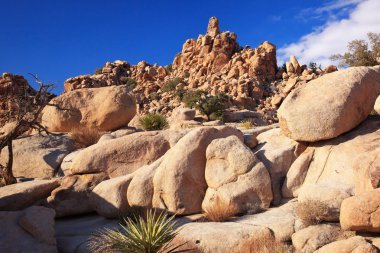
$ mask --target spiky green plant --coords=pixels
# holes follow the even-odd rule
[[[96,233],[90,238],[89,243],[90,250],[97,253],[112,252],[145,253],[165,253],[184,252],[182,251],[175,251],[183,245],[176,246],[169,244],[177,235],[178,231],[175,227],[174,215],[169,217],[167,213],[148,210],[145,219],[141,217],[125,218],[125,225],[120,224],[120,229],[108,229],[106,228]]]

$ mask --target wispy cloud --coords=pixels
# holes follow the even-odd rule
[[[278,59],[280,63],[287,61],[290,55],[295,55],[301,63],[307,64],[310,62],[316,62],[325,66],[333,63],[328,59],[332,54],[346,52],[346,47],[348,42],[355,39],[366,39],[367,32],[380,32],[380,17],[379,13],[380,7],[380,0],[368,0],[364,1],[354,0],[344,1],[340,0],[332,2],[328,5],[323,6],[315,10],[316,14],[321,13],[330,12],[334,17],[328,17],[326,23],[311,33],[305,35],[296,42],[286,45],[278,50]],[[349,4],[355,6],[349,10],[346,18],[334,19],[337,12],[342,10],[338,8],[347,8]]]
[[[282,16],[280,15],[274,15],[270,16],[270,19],[273,21],[277,22],[282,20]]]

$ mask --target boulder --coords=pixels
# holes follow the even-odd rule
[[[21,211],[0,211],[0,223],[1,227],[0,234],[0,252],[13,253],[25,252],[36,253],[58,253],[56,240],[55,237],[54,217],[55,215],[54,210],[39,206],[33,206]]]
[[[359,195],[347,198],[342,202],[340,216],[340,222],[343,229],[348,230],[359,231],[376,232],[380,232],[380,188],[363,193]]]
[[[96,185],[89,196],[89,200],[90,204],[95,211],[100,215],[107,218],[118,218],[123,216],[126,212],[129,207],[127,197],[127,193],[128,187],[133,178],[133,173],[125,176],[122,176],[103,181]]]
[[[326,245],[314,252],[317,253],[338,253],[336,252],[343,253],[377,253],[379,252],[377,248],[370,243],[366,241],[363,237],[359,236],[355,236],[350,238],[349,239],[336,241]]]
[[[304,189],[307,190],[308,185],[316,185],[326,189],[325,194],[328,189],[332,190],[329,195],[333,199],[335,194],[338,192],[348,196],[360,194],[377,188],[380,182],[380,159],[378,155],[380,151],[380,145],[379,141],[380,135],[380,116],[371,116],[357,128],[332,140],[319,142],[309,145],[309,148],[314,149],[312,157],[299,157],[299,159],[305,159],[302,170],[307,171],[296,171],[301,168],[296,165],[289,170],[286,181],[286,195],[289,197],[296,197],[300,195]],[[295,164],[299,162],[303,161],[295,161]]]
[[[375,102],[374,109],[377,114],[380,114],[380,95],[376,100]]]
[[[170,120],[171,122],[184,121],[194,120],[196,114],[196,110],[195,109],[185,108],[175,108],[172,113]]]
[[[94,210],[90,204],[89,196],[94,187],[100,183],[108,178],[103,172],[98,174],[92,174],[76,175],[66,176],[62,179],[59,187],[52,191],[51,195],[47,199],[46,205],[56,211],[56,216],[59,217],[74,215],[92,212]]]
[[[107,87],[80,89],[73,91],[67,92],[53,99],[50,103],[54,105],[45,107],[42,113],[42,124],[52,132],[70,132],[72,128],[81,126],[94,127],[102,131],[107,131],[114,130],[127,125],[136,113],[136,105],[135,100],[132,95],[128,93],[128,88],[125,86],[112,86]]]
[[[315,251],[323,246],[335,241],[341,237],[343,237],[343,232],[338,225],[330,224],[320,224],[318,225],[310,226],[306,228],[302,229],[298,231],[292,235],[292,243],[294,247],[296,252],[309,253],[314,253]]]
[[[70,168],[71,170],[71,168],[74,158],[78,156],[79,154],[83,149],[78,149],[80,150],[76,150],[70,153],[64,157],[60,166],[60,169],[58,174],[63,176],[70,175],[72,174]]]
[[[36,134],[38,135],[27,136],[19,138],[13,141],[13,173],[15,177],[38,178],[51,178],[56,174],[64,157],[75,149],[74,143],[67,135],[48,135],[44,136]],[[1,153],[0,162],[4,165],[8,158],[8,149],[3,149]]]
[[[300,154],[306,147],[302,144],[297,142],[283,135],[280,128],[275,128],[262,133],[257,136],[258,144],[253,151],[257,157],[265,166],[268,170],[270,174],[274,199],[274,205],[279,204],[282,197],[281,194],[281,186],[286,176],[289,169],[293,162]]]
[[[269,174],[265,166],[256,157],[249,148],[245,146],[237,136],[232,135],[226,138],[216,139],[211,142],[206,151],[206,156],[207,160],[205,172],[205,177],[208,187],[205,197],[202,203],[202,209],[206,210],[215,205],[225,205],[232,209],[235,215],[247,212],[254,213],[269,207],[273,197],[271,187],[271,182]]]
[[[0,188],[0,211],[8,211],[21,210],[49,196],[52,191],[59,186],[58,180],[33,180],[35,181],[22,182],[6,186]]]
[[[112,220],[104,218],[99,216],[91,215],[84,215],[61,219],[57,219],[55,228],[56,230],[56,237],[58,249],[60,253],[88,253],[92,251],[90,251],[88,242],[92,234],[102,229],[114,229],[119,228],[119,220]]]
[[[233,135],[237,136],[243,141],[243,134],[235,128],[226,126],[219,127],[202,127],[192,130],[177,142],[165,155],[161,163],[156,171],[153,179],[154,191],[152,203],[154,208],[162,208],[178,214],[188,214],[199,213],[201,210],[201,206],[207,187],[205,178],[206,154],[207,147],[214,139],[227,137]]]
[[[351,130],[364,121],[371,112],[374,106],[376,98],[380,95],[380,66],[374,67],[354,67],[324,75],[317,79],[311,81],[306,85],[299,88],[290,93],[283,102],[278,112],[278,116],[281,128],[287,136],[295,140],[312,142],[323,140],[331,139]]]
[[[192,251],[206,253],[227,252],[231,253],[252,252],[264,252],[265,247],[270,249],[274,243],[274,238],[270,229],[260,226],[254,226],[247,224],[243,224],[231,222],[215,223],[217,222],[203,222],[199,223],[195,222],[191,222],[180,227],[179,233],[174,241],[174,245],[185,243],[184,249],[192,249]],[[227,232],[229,236],[225,236]]]
[[[152,200],[154,191],[153,180],[155,173],[157,169],[160,165],[164,157],[162,157],[149,165],[144,166],[133,173],[134,175],[132,180],[129,185],[127,192],[127,196],[128,202],[130,206],[135,206],[139,207],[152,208]]]
[[[261,226],[269,228],[272,232],[277,242],[285,242],[290,241],[293,234],[300,229],[302,225],[298,220],[295,213],[295,209],[297,205],[297,201],[292,200],[278,207],[270,208],[263,212],[251,215],[245,215],[237,218],[233,218],[229,221],[242,225]]]
[[[180,131],[173,131],[167,130],[165,131],[159,131],[139,132],[131,134],[118,138],[99,143],[89,147],[80,152],[80,154],[74,158],[71,167],[71,173],[74,174],[105,172],[111,177],[115,177],[131,173],[143,166],[150,164],[155,161],[167,152],[186,132]]]

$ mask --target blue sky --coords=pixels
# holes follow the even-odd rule
[[[329,26],[353,19],[352,14],[367,2],[377,5],[378,0],[297,1],[291,0],[276,1],[272,0],[262,1],[123,1],[110,0],[74,1],[21,0],[12,1],[0,0],[1,7],[0,24],[0,72],[9,72],[26,76],[28,72],[36,73],[44,81],[57,83],[56,93],[61,92],[64,80],[77,75],[91,73],[107,61],[126,60],[133,64],[142,60],[163,65],[171,63],[175,54],[180,51],[185,40],[205,33],[208,20],[211,16],[219,17],[221,29],[235,32],[238,36],[238,41],[242,46],[247,45],[255,47],[266,39],[275,44],[279,50],[279,62],[287,58],[291,53],[307,55],[311,43],[310,36],[318,43],[318,39]],[[367,29],[380,29],[380,21],[376,20],[367,21],[374,25]],[[308,58],[301,58],[305,61],[323,59],[318,55],[312,55]],[[367,32],[353,33],[351,37],[357,35],[361,37]],[[341,51],[345,46],[344,40],[341,47],[335,50]],[[372,5],[366,9],[377,7]],[[366,19],[360,15],[359,19]]]

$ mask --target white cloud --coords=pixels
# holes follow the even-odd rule
[[[379,13],[380,7],[380,0],[370,0],[362,1],[357,0],[345,1],[339,0],[316,10],[317,14],[325,11],[330,13],[338,8],[343,8],[347,7],[347,3],[356,4],[355,8],[351,9],[347,18],[338,20],[331,18],[327,18],[329,21],[323,26],[318,28],[313,32],[303,36],[296,42],[286,45],[278,50],[278,59],[279,63],[283,63],[289,59],[290,55],[295,55],[301,64],[307,64],[310,62],[316,62],[325,66],[334,63],[329,60],[329,57],[333,54],[338,53],[342,53],[346,51],[347,43],[355,39],[367,39],[367,32],[380,32],[380,17]],[[330,14],[334,16],[336,14]]]

